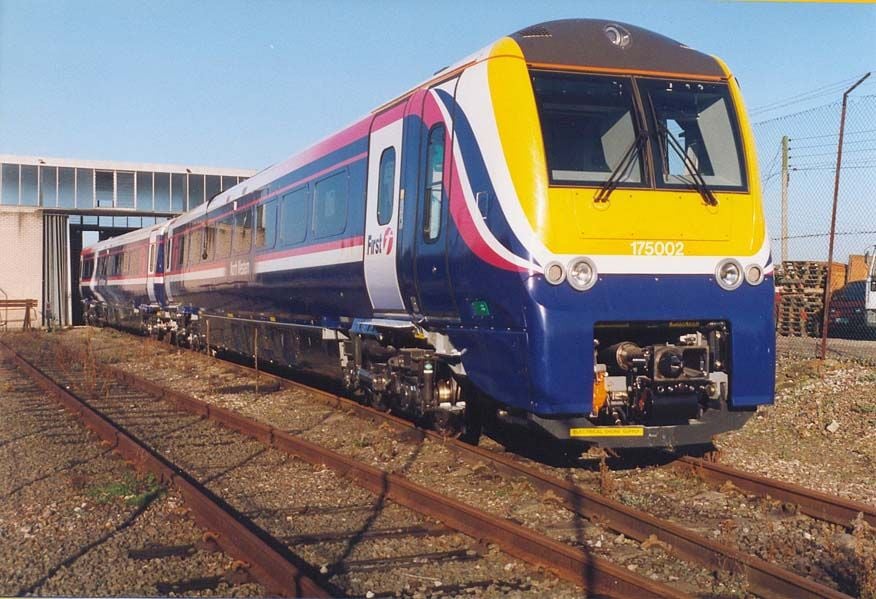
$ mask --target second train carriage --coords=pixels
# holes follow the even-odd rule
[[[97,273],[88,284],[105,307],[123,303],[142,317],[145,325],[198,347],[208,344],[259,357],[337,378],[372,401],[419,416],[466,409],[474,426],[477,414],[529,424],[556,437],[616,446],[680,445],[707,442],[714,433],[740,426],[757,406],[772,402],[774,369],[772,269],[752,137],[736,81],[721,61],[641,28],[613,22],[577,19],[540,24],[499,40],[310,149],[268,169],[164,225],[96,245]],[[102,260],[111,265],[114,252],[146,243],[146,276],[100,277]]]

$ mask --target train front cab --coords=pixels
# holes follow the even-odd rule
[[[688,62],[693,74],[679,69],[594,69],[546,62],[552,52],[519,37],[497,45],[489,67],[493,106],[504,153],[516,194],[533,231],[553,258],[540,277],[520,277],[526,291],[526,358],[516,363],[508,351],[502,353],[508,372],[527,372],[530,383],[528,402],[504,407],[555,437],[613,447],[678,446],[708,443],[715,434],[740,427],[759,405],[772,404],[774,387],[773,279],[753,139],[736,80],[719,60],[699,54]],[[639,46],[654,45],[654,54],[679,53],[676,43],[636,28],[631,35]],[[513,389],[495,397],[515,398]]]

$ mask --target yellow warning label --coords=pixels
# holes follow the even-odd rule
[[[638,426],[628,426],[624,427],[612,426],[607,426],[603,427],[595,427],[573,428],[569,430],[570,437],[640,437],[644,435],[644,427]]]

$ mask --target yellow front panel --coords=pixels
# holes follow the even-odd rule
[[[614,255],[635,254],[632,241],[683,242],[683,256],[752,256],[762,247],[765,232],[753,142],[737,86],[730,80],[731,94],[740,117],[740,128],[748,173],[749,193],[715,193],[719,205],[715,207],[706,205],[699,193],[689,190],[615,189],[607,203],[594,202],[596,187],[550,187],[540,124],[527,66],[516,42],[507,38],[495,44],[489,63],[489,80],[499,135],[517,195],[532,228],[548,249],[556,254]]]

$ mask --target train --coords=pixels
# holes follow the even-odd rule
[[[741,427],[757,408],[773,402],[775,361],[773,265],[762,204],[754,140],[737,81],[722,60],[630,23],[570,18],[526,27],[447,67],[342,130],[166,222],[97,243],[82,251],[80,287],[88,323],[131,328],[198,349],[231,352],[332,380],[363,402],[435,423],[462,422],[467,437],[476,441],[485,426],[505,426],[570,445],[628,448],[682,447],[709,443],[716,434]]]

